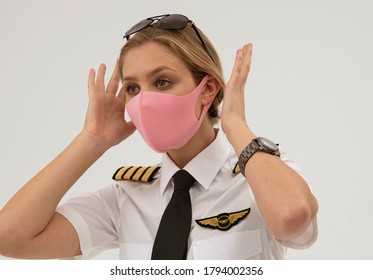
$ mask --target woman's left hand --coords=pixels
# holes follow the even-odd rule
[[[238,49],[236,55],[235,61],[231,76],[225,88],[222,110],[221,121],[222,128],[225,133],[229,139],[231,135],[238,131],[242,129],[242,127],[247,127],[245,113],[245,102],[244,97],[245,93],[244,90],[250,68],[251,63],[252,51],[252,44],[249,43],[244,45],[242,49]]]
[[[290,240],[303,234],[310,225],[316,215],[318,208],[317,202],[304,179],[289,166],[278,157],[270,155],[266,153],[256,153],[248,162],[243,172],[254,194],[258,208],[262,215],[269,230],[277,239],[286,240]],[[245,113],[244,90],[251,64],[252,44],[247,44],[242,48],[237,51],[236,58],[232,73],[225,89],[221,120],[222,127],[238,158],[246,146],[257,136],[251,130],[246,121]]]

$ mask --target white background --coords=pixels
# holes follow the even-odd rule
[[[236,49],[248,41],[254,44],[252,68],[246,90],[247,120],[256,134],[265,136],[281,144],[282,148],[302,167],[319,202],[319,238],[312,248],[302,251],[289,250],[287,259],[373,259],[373,207],[372,122],[373,88],[372,84],[373,68],[373,4],[368,0],[265,1],[261,0],[219,1],[188,0],[128,1],[73,0],[65,1],[36,0],[24,1],[0,0],[0,176],[0,208],[35,174],[58,154],[82,128],[87,104],[87,77],[89,69],[105,62],[110,73],[124,41],[122,37],[127,29],[143,18],[164,13],[182,13],[192,19],[212,40],[221,56],[227,80],[230,74]],[[111,183],[112,172],[122,165],[155,164],[161,157],[147,147],[137,132],[133,137],[110,150],[81,178],[66,196],[67,198],[83,192],[96,190]],[[103,253],[99,258],[117,259],[116,250]]]

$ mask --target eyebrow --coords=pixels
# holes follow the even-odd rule
[[[148,73],[147,72],[146,77],[149,78],[154,75],[160,72],[165,71],[171,71],[176,73],[177,71],[174,69],[167,66],[159,66]],[[125,76],[121,79],[124,81],[135,81],[137,80],[136,77],[132,76]]]

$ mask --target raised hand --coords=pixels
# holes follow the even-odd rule
[[[252,44],[245,44],[242,49],[238,49],[236,55],[235,61],[231,76],[225,88],[222,111],[222,115],[221,119],[222,127],[224,131],[229,138],[229,134],[240,126],[245,125],[246,127],[245,108],[245,98],[244,100],[245,91],[244,90],[250,68],[251,63],[252,51]]]
[[[117,64],[106,88],[104,78],[105,78],[106,66],[102,63],[99,67],[96,78],[96,73],[94,69],[90,70],[88,78],[88,87],[89,103],[84,126],[82,133],[92,138],[100,144],[108,148],[118,144],[131,135],[136,129],[132,122],[128,122],[124,119],[125,105],[125,95],[122,88],[117,95],[119,80]]]

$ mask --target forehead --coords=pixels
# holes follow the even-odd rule
[[[126,55],[123,60],[122,71],[123,77],[127,76],[131,76],[145,74],[150,71],[161,66],[166,66],[173,69],[178,72],[183,73],[186,71],[190,71],[186,63],[170,48],[160,43],[154,42],[149,42],[130,50]]]

